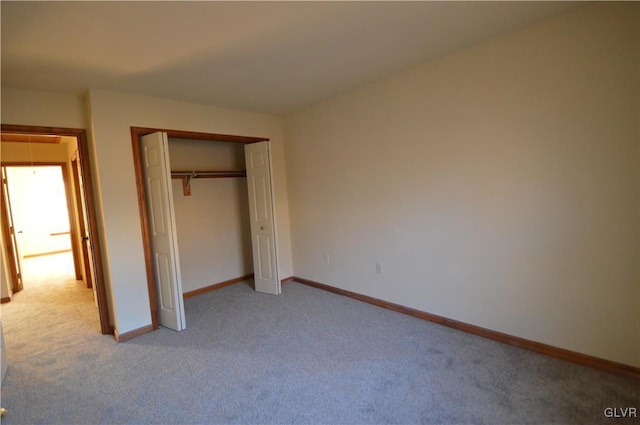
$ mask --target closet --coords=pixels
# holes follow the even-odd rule
[[[147,257],[147,275],[153,282],[157,312],[158,324],[180,331],[186,327],[183,299],[228,284],[254,278],[256,291],[274,294],[280,293],[280,283],[278,279],[275,244],[275,221],[273,211],[269,149],[269,142],[241,143],[233,141],[175,137],[169,131],[142,135],[139,139],[136,171],[139,176],[138,190],[144,189],[141,211],[146,228],[143,232]]]
[[[247,184],[244,154],[244,145],[231,142],[211,142],[206,140],[169,138],[168,142],[177,235],[178,240],[183,294],[187,297],[213,285],[242,278],[250,279],[253,272]]]

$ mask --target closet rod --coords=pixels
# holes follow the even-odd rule
[[[172,177],[189,177],[193,178],[220,177],[246,176],[246,170],[221,170],[219,171],[172,171],[171,174]]]
[[[246,177],[246,170],[210,170],[206,171],[171,171],[171,179],[180,179],[182,182],[184,196],[191,196],[191,180],[194,178],[214,178],[237,177]]]

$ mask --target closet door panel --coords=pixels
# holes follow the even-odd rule
[[[281,289],[277,271],[277,258],[272,184],[269,151],[269,142],[259,142],[245,145],[245,156],[247,171],[247,182],[248,188],[251,231],[255,286],[256,291],[279,295]]]
[[[146,187],[146,192],[152,252],[154,263],[154,275],[157,294],[158,318],[160,325],[179,331],[186,328],[177,242],[175,219],[168,153],[168,141],[166,133],[154,133],[142,137],[142,146]]]

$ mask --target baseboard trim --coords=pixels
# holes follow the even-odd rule
[[[306,285],[348,297],[384,308],[468,333],[527,350],[585,366],[605,371],[614,374],[640,380],[640,368],[576,352],[518,337],[459,321],[396,304],[310,280],[294,276],[295,281]]]
[[[34,254],[26,255],[23,256],[24,259],[28,259],[33,258],[46,256],[59,254],[64,253],[72,252],[72,250],[70,249],[65,249],[67,250],[62,250],[52,251]]]
[[[295,281],[295,277],[294,276],[290,276],[281,280],[281,284],[286,284]]]
[[[117,329],[114,329],[114,337],[118,343],[127,341],[134,338],[154,331],[153,325],[150,324],[146,326],[127,332],[120,334]]]
[[[189,298],[222,288],[228,286],[244,281],[254,278],[254,273],[221,282],[205,287],[201,288],[191,291],[183,293],[183,298],[185,299]]]
[[[0,304],[7,303],[11,301],[11,298],[9,297],[3,297],[1,298],[0,299]]]

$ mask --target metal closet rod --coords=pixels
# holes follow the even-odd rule
[[[238,177],[246,177],[246,170],[211,170],[207,171],[171,171],[171,179],[180,179],[182,182],[184,196],[191,196],[191,181],[195,178],[215,178]]]
[[[170,176],[183,177],[188,177],[195,178],[199,177],[216,176],[222,176],[235,175],[242,176],[246,175],[246,170],[221,170],[219,171],[172,171]]]

